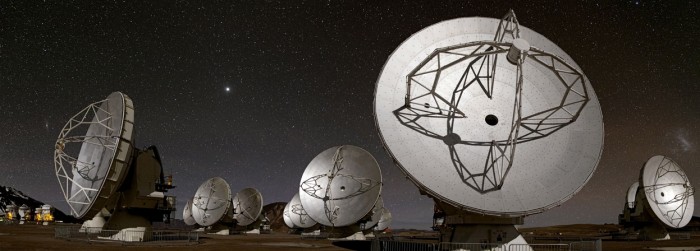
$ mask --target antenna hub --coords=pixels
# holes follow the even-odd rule
[[[530,44],[525,40],[521,38],[516,38],[518,39],[513,40],[512,44],[507,55],[507,60],[512,64],[517,65],[521,58],[525,58],[523,57],[530,49]]]

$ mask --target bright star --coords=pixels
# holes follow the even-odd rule
[[[226,92],[230,92],[230,87],[227,87],[225,88]]]

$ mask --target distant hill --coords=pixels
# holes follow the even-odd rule
[[[270,221],[272,231],[277,232],[287,233],[289,229],[284,222],[283,215],[284,209],[287,203],[285,202],[276,202],[264,206],[262,210],[262,215],[266,216]]]
[[[11,187],[0,186],[0,214],[4,215],[7,205],[14,205],[18,207],[25,204],[30,208],[33,214],[35,208],[38,208],[47,203],[41,202],[26,195],[20,191],[15,189]],[[73,223],[78,222],[77,219],[57,209],[55,209],[54,213],[54,217],[56,221],[61,221]]]

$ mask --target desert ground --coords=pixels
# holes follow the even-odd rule
[[[108,250],[121,251],[125,249],[134,250],[149,250],[167,248],[167,250],[185,250],[190,251],[195,250],[239,250],[243,251],[252,250],[323,250],[333,251],[346,249],[334,246],[330,240],[302,240],[299,235],[294,235],[283,233],[279,233],[255,235],[232,235],[226,236],[202,234],[197,243],[176,242],[170,243],[161,242],[153,243],[129,243],[98,241],[83,241],[59,239],[54,237],[54,225],[49,226],[35,225],[0,225],[0,250],[68,250],[72,251],[83,250]]]
[[[35,225],[12,225],[0,224],[0,250],[68,250],[72,251],[81,250],[149,250],[166,248],[170,250],[244,250],[322,250],[326,251],[345,250],[369,250],[369,242],[364,242],[357,245],[350,244],[346,241],[341,243],[328,240],[319,240],[301,239],[299,235],[295,235],[284,233],[278,233],[255,235],[233,235],[225,236],[202,234],[198,242],[175,242],[171,243],[159,242],[131,243],[59,239],[54,237],[54,225],[47,226]],[[549,243],[566,242],[578,238],[588,239],[595,236],[603,237],[607,229],[614,229],[609,225],[570,225],[563,226],[521,229],[525,236],[538,243]],[[690,240],[646,241],[620,241],[603,238],[603,250],[700,250],[700,236],[691,235]],[[429,242],[436,242],[431,237],[435,236],[434,232],[414,230],[416,231],[396,231],[393,237],[398,240]]]

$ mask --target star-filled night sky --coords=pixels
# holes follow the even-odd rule
[[[383,197],[394,218],[393,228],[430,228],[434,203],[409,183],[384,150],[375,126],[372,104],[376,80],[387,58],[400,43],[423,28],[446,19],[474,16],[501,18],[512,7],[521,25],[534,29],[560,46],[582,67],[600,100],[605,124],[604,152],[594,176],[578,194],[558,208],[525,219],[528,226],[580,223],[614,223],[623,206],[626,190],[638,177],[640,168],[649,157],[662,153],[678,162],[695,185],[700,187],[700,86],[700,25],[698,4],[663,1],[614,1],[598,3],[592,1],[507,3],[481,1],[221,1],[200,5],[197,1],[135,2],[4,1],[0,2],[0,185],[11,186],[63,210],[67,209],[54,174],[53,151],[58,133],[70,117],[92,102],[101,100],[114,91],[122,91],[133,99],[136,114],[135,139],[137,148],[158,145],[166,173],[173,175],[176,188],[169,193],[178,197],[180,210],[199,185],[209,177],[220,176],[229,182],[234,192],[249,186],[261,190],[265,203],[289,201],[296,192],[304,168],[318,153],[333,146],[348,144],[361,147],[372,153],[380,164],[384,180]]]

